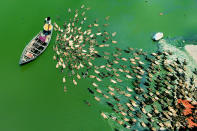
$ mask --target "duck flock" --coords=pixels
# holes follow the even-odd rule
[[[62,79],[64,86],[64,90],[66,93],[68,87],[66,78],[72,79],[73,85],[77,86],[80,79],[86,79],[93,83],[87,89],[94,97],[97,102],[108,105],[112,112],[101,112],[101,116],[105,119],[109,120],[114,126],[112,127],[116,130],[168,130],[191,129],[197,127],[197,69],[190,68],[186,59],[179,59],[178,55],[177,58],[169,61],[169,57],[175,52],[167,51],[148,52],[130,47],[124,49],[118,48],[116,39],[116,32],[111,33],[105,30],[109,23],[109,15],[105,19],[106,24],[100,24],[97,19],[91,23],[87,22],[86,12],[90,9],[82,5],[80,9],[74,10],[68,9],[68,13],[69,19],[66,19],[62,27],[54,23],[54,29],[57,34],[56,40],[53,49],[55,53],[53,58],[57,63],[56,68],[65,75]],[[90,105],[88,101],[85,102]]]

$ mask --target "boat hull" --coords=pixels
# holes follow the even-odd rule
[[[43,41],[40,39],[42,32],[41,30],[27,45],[24,49],[20,58],[19,65],[23,65],[28,63],[34,60],[44,52],[48,46],[51,40],[52,35],[52,31],[51,30],[51,34],[45,36],[46,40],[44,41]]]

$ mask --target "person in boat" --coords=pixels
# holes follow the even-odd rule
[[[45,23],[43,29],[43,34],[46,35],[50,35],[52,30],[52,26],[50,17],[46,17],[48,18],[45,18]]]
[[[46,18],[45,19],[45,23],[43,24],[51,24],[51,19],[52,18],[48,17]]]
[[[40,41],[44,43],[45,42],[47,41],[47,36],[49,36],[50,35],[52,30],[52,26],[50,17],[46,17],[48,18],[45,18],[45,23],[43,28],[43,32],[41,33],[39,37]]]

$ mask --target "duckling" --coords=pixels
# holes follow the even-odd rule
[[[127,59],[123,57],[122,56],[121,60],[126,61],[127,61]]]
[[[149,113],[147,113],[147,116],[150,118],[152,118],[152,115]]]
[[[103,112],[101,112],[101,116],[105,119],[108,119],[108,116]]]
[[[117,83],[115,80],[111,79],[110,80],[111,82],[115,84]]]
[[[159,54],[155,53],[150,54],[153,56],[157,56]]]
[[[133,90],[127,87],[127,91],[132,92]]]
[[[121,70],[119,67],[118,71],[123,72],[124,72],[122,68]]]
[[[125,117],[124,120],[126,122],[130,121],[129,120],[129,119]]]
[[[133,48],[129,47],[127,48],[131,51],[135,50]]]
[[[153,93],[151,92],[147,93],[151,96],[153,96]],[[150,89],[151,89],[151,88],[150,87]]]
[[[140,101],[140,98],[137,96],[135,96],[135,99],[138,101]]]
[[[100,101],[100,98],[99,98],[95,96],[96,97],[94,97],[96,101]]]
[[[145,108],[143,108],[145,107],[141,108],[141,110],[145,115],[147,113]]]
[[[98,93],[102,93],[102,91],[100,89],[96,88],[96,90]]]
[[[117,73],[115,72],[114,72],[114,75],[117,77],[121,76]]]
[[[65,85],[64,88],[64,92],[67,92],[67,89]]]
[[[142,116],[142,114],[138,112],[137,111],[136,116],[139,118],[143,117]]]
[[[131,111],[135,111],[136,110],[132,108],[134,107],[129,107],[130,112]]]
[[[128,70],[124,70],[124,72],[129,74],[131,72]]]
[[[131,117],[135,116],[133,115],[132,112],[128,112],[128,115]]]
[[[115,79],[119,82],[122,82],[122,80],[117,78]]]
[[[125,96],[130,97],[131,97],[131,94],[125,93]]]
[[[183,65],[187,65],[187,63],[186,59],[184,59],[183,64]]]
[[[77,83],[75,79],[73,79],[73,84],[76,85],[77,85]]]
[[[135,62],[135,59],[131,58],[130,57],[130,62]]]
[[[120,59],[118,57],[114,57],[116,61],[119,61]]]
[[[130,125],[126,125],[127,130],[128,129],[131,129],[131,126]],[[128,121],[127,120],[127,122],[128,122]]]
[[[159,60],[161,59],[161,56],[157,55],[159,56],[156,56],[156,59]]]
[[[143,57],[144,56],[147,56],[147,53],[146,52],[142,52]]]
[[[111,116],[112,121],[113,120],[117,120],[117,117],[113,116]]]
[[[107,16],[106,18],[105,16],[105,20],[108,21],[110,17],[111,16]]]
[[[146,99],[149,97],[145,94],[143,94],[143,97]]]
[[[134,57],[135,60],[140,60],[140,57]]]
[[[164,124],[160,122],[157,122],[157,123],[160,127],[164,127]]]
[[[107,99],[110,97],[104,94],[102,95]]]
[[[168,128],[172,127],[171,122],[169,121],[165,122],[164,121],[164,125]]]
[[[141,61],[138,61],[139,65],[143,65],[145,64]]]
[[[125,65],[119,65],[123,68],[127,68],[127,66]]]
[[[140,50],[136,50],[136,53],[139,55],[143,55],[145,52],[144,53],[142,49],[138,49]]]
[[[100,25],[98,24],[92,24],[96,27],[98,27]]]
[[[136,78],[141,79],[143,78],[139,75],[136,75]]]
[[[132,64],[136,65],[136,62],[131,61]]]
[[[92,83],[93,86],[97,87],[99,86],[95,83]]]
[[[127,106],[130,107],[131,107],[131,104],[130,103],[126,103]]]
[[[137,74],[138,74],[138,70],[134,69],[133,68],[133,72]]]
[[[154,76],[150,73],[148,73],[148,77],[152,78]]]
[[[108,93],[112,96],[116,96],[115,95],[114,93],[109,91]]]
[[[65,77],[63,77],[63,83],[67,82],[66,81]]]
[[[118,124],[122,125],[123,123],[123,121],[117,120]]]
[[[170,54],[168,52],[164,51],[163,54],[164,56],[168,56]]]
[[[138,56],[138,54],[137,53],[133,53],[133,56]]]
[[[128,115],[126,113],[121,111],[120,114],[122,114],[124,116]]]
[[[153,131],[157,131],[156,128],[152,127],[151,128],[150,130]]]
[[[132,76],[128,75],[125,76],[130,79],[132,78]]]
[[[131,119],[133,123],[136,123],[138,121],[134,118]]]
[[[136,88],[139,84],[134,81],[132,84],[133,84]]]
[[[145,123],[143,122],[141,122],[141,126],[145,128],[146,127],[147,127]]]
[[[130,100],[132,105],[135,107],[137,107],[138,106],[134,100]]]

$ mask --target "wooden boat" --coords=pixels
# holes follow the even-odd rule
[[[52,35],[53,26],[51,25],[52,26],[51,33],[48,35],[44,35],[43,32],[44,31],[40,31],[28,44],[23,51],[20,59],[19,64],[22,65],[27,63],[35,59],[45,51],[45,50],[48,46],[50,42]],[[46,40],[41,39],[44,37],[45,39]]]
[[[164,36],[165,35],[161,32],[157,32],[159,33],[154,34],[152,38],[153,41],[157,41],[161,40]]]

